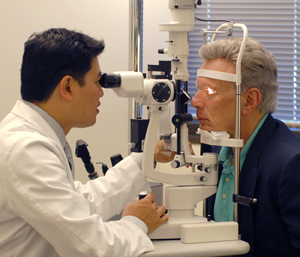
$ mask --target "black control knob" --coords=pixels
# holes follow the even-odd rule
[[[161,103],[168,101],[171,95],[171,90],[168,84],[162,82],[160,83],[155,84],[152,90],[152,95],[154,100]]]
[[[204,171],[207,173],[211,173],[212,171],[211,167],[205,167]]]
[[[123,158],[121,155],[122,154],[117,154],[115,155],[114,155],[110,157],[112,165],[113,166],[114,166],[119,162],[124,159]]]
[[[207,178],[205,176],[201,176],[200,179],[200,181],[205,182],[207,181]]]
[[[139,200],[140,200],[146,197],[148,193],[145,191],[141,191],[139,194]]]

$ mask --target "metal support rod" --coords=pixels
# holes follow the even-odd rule
[[[235,139],[240,139],[241,137],[240,115],[241,111],[241,87],[237,85],[236,86],[236,115],[235,134]],[[240,147],[235,147],[234,153],[235,159],[234,158],[235,166],[235,173],[234,190],[234,194],[237,195],[239,194],[239,181],[240,161]],[[236,201],[234,204],[234,221],[238,222],[238,204]]]
[[[128,71],[142,71],[142,56],[143,51],[142,47],[143,37],[142,39],[143,32],[142,34],[143,29],[142,25],[143,17],[143,0],[129,0],[129,56]],[[140,107],[133,98],[128,100],[128,109],[129,119],[136,119],[137,117],[141,117]],[[128,129],[128,141],[130,144],[131,132],[131,126],[129,122]],[[131,154],[131,149],[128,147],[128,154]]]
[[[142,51],[143,53],[142,44],[142,25],[143,13],[142,8],[143,4],[143,0],[129,0],[129,5],[130,3],[129,10],[129,70],[134,71],[141,71],[142,67]]]
[[[181,90],[181,82],[180,80],[176,80],[176,103],[175,110],[176,114],[181,114],[182,111],[181,108],[180,94]],[[177,155],[180,155],[181,151],[181,124],[178,126],[176,126],[177,140]]]
[[[129,71],[142,71],[142,62],[143,50],[142,46],[143,38],[143,25],[142,27],[143,21],[143,0],[129,0]],[[139,107],[132,98],[132,107],[129,109],[132,109],[131,118],[136,118],[140,116],[140,111]]]
[[[248,31],[247,27],[243,24],[238,24],[226,23],[228,24],[223,24],[217,28],[217,32],[225,28],[231,29],[236,28],[241,28],[243,31],[243,40],[241,46],[236,63],[236,74],[237,78],[236,85],[236,111],[235,134],[235,139],[241,139],[241,67],[242,57],[245,49],[248,36]],[[235,155],[235,179],[234,186],[235,184],[234,194],[237,195],[239,194],[239,183],[240,161],[240,147],[235,147],[234,153]],[[234,221],[238,222],[238,205],[235,201],[234,206]],[[210,41],[215,41],[219,33],[215,33]]]
[[[188,81],[185,81],[184,84],[184,91],[187,92],[188,92]],[[182,111],[182,112],[187,113],[188,111],[188,107],[187,103],[186,103]]]
[[[241,137],[241,64],[243,55],[246,45],[248,37],[248,31],[247,27],[243,24],[234,24],[234,27],[238,27],[242,29],[243,31],[243,39],[238,56],[236,64],[236,74],[237,78],[236,87],[236,114],[235,135],[235,139],[240,139]],[[234,183],[235,187],[234,191],[235,195],[239,195],[239,185],[240,163],[240,152],[241,148],[236,146],[235,151],[235,181]],[[238,203],[234,203],[234,221],[238,222]]]

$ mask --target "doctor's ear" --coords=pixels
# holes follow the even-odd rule
[[[59,89],[59,92],[61,96],[67,100],[71,100],[73,99],[73,95],[74,83],[78,83],[72,76],[68,75],[65,75],[61,80],[58,85]]]
[[[251,113],[256,110],[261,101],[261,92],[256,88],[251,88],[246,91],[246,92],[242,94],[242,100],[241,105],[242,103],[241,110],[243,115],[246,115]]]

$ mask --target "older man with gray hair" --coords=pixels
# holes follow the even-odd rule
[[[261,44],[249,37],[242,60],[241,67],[242,84],[241,89],[241,137],[244,141],[244,146],[241,150],[240,157],[240,169],[239,194],[245,197],[257,199],[257,204],[251,207],[239,205],[239,227],[242,238],[250,244],[251,250],[246,256],[300,256],[300,143],[300,139],[282,122],[273,118],[271,114],[275,111],[277,100],[277,69],[274,56]],[[196,110],[201,129],[209,131],[227,131],[231,138],[235,138],[235,105],[236,99],[234,82],[205,77],[205,72],[199,72],[197,80],[198,91],[193,99],[192,105]],[[208,212],[215,221],[232,221],[234,205],[232,196],[234,192],[234,153],[232,147],[213,147],[213,151],[219,153],[219,172],[220,178],[216,195],[208,199],[207,208]],[[204,60],[200,70],[208,70],[232,74],[236,74],[236,62],[242,41],[241,37],[233,37],[215,41],[205,45],[200,50],[200,55]]]

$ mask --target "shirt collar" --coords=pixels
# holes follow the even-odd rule
[[[38,106],[32,103],[27,101],[23,101],[23,102],[34,110],[45,119],[45,120],[53,130],[55,132],[61,143],[62,147],[65,147],[67,142],[65,136],[64,132],[62,128],[58,122],[51,116],[48,113]]]

